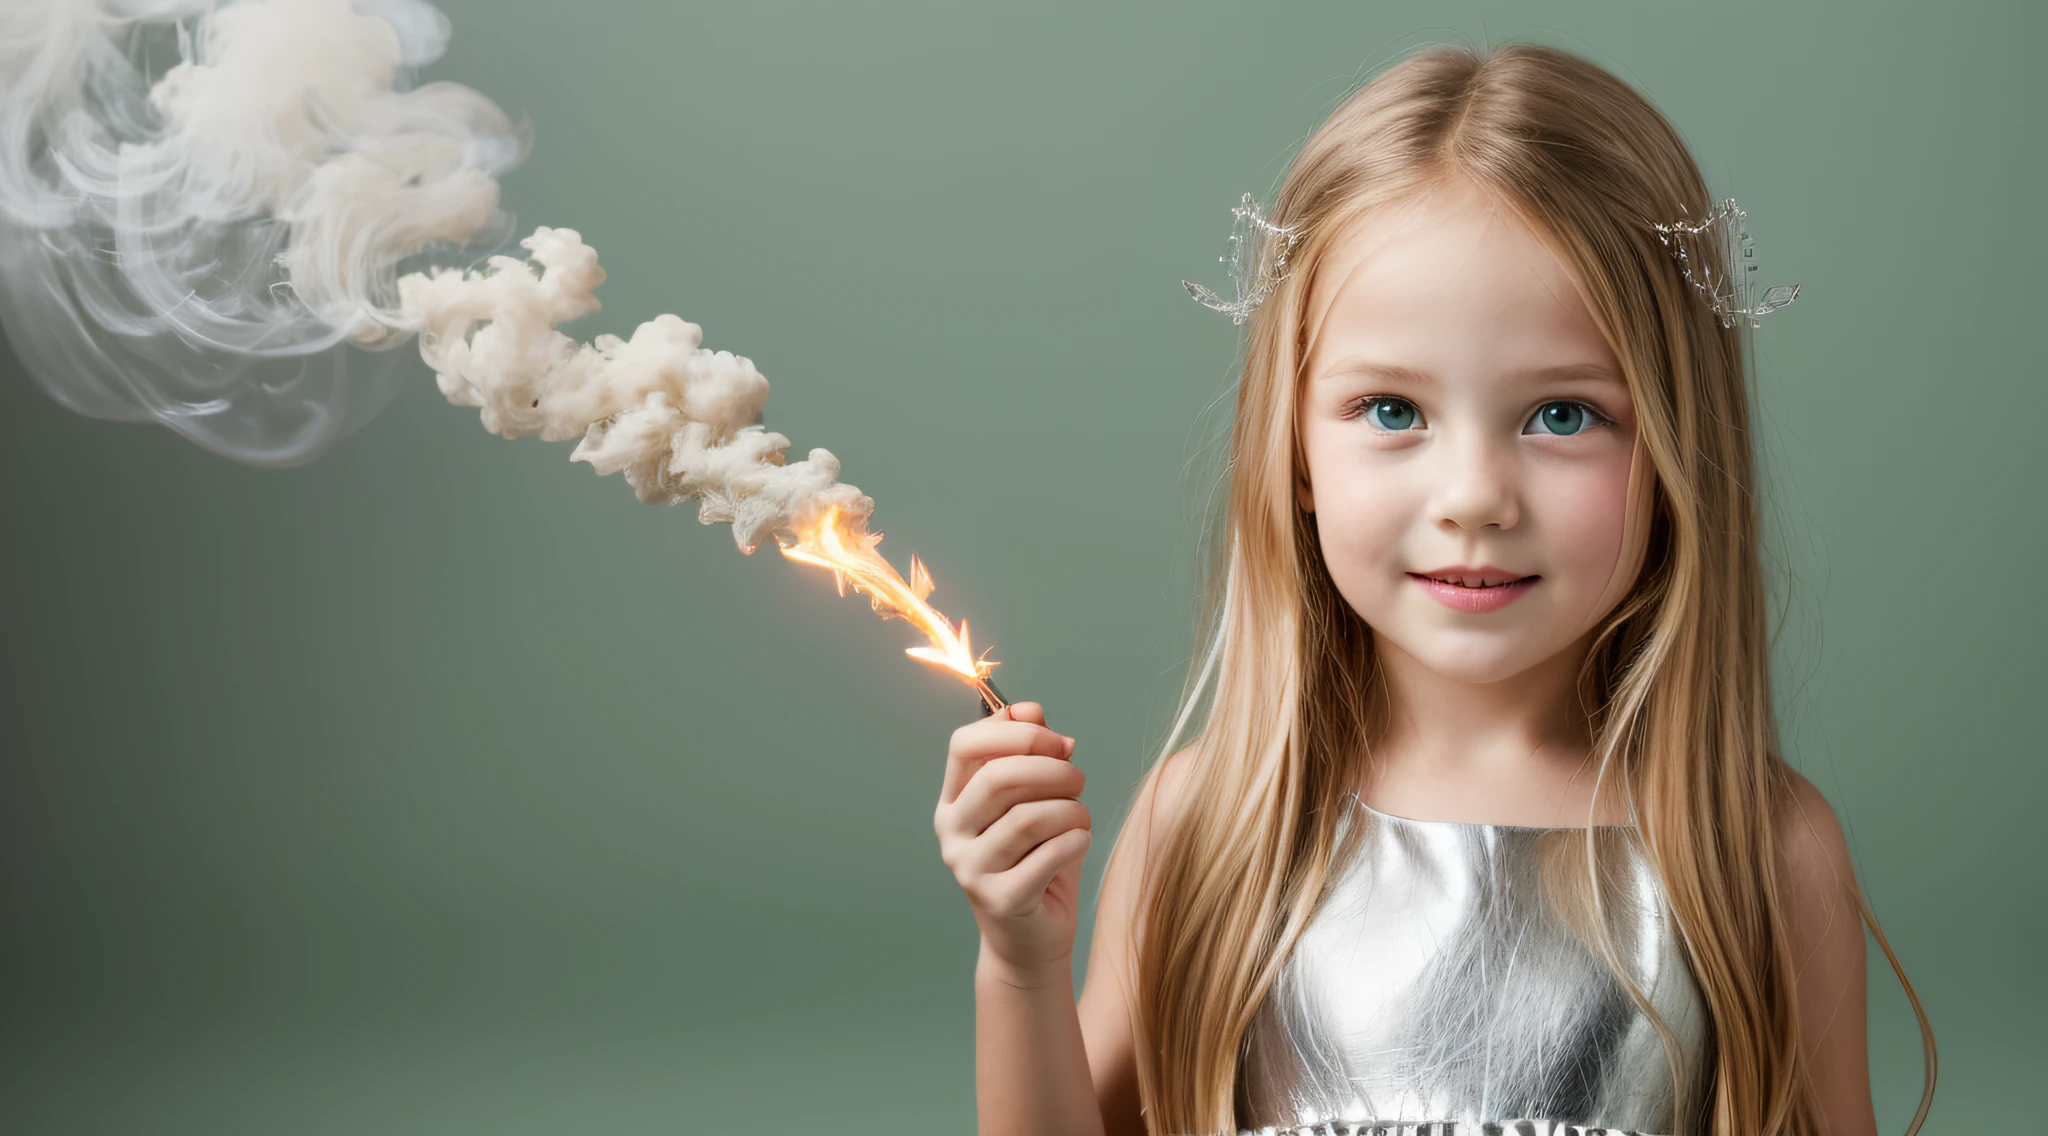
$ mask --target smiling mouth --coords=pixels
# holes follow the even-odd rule
[[[1535,575],[1517,576],[1494,569],[1482,567],[1468,571],[1446,571],[1434,574],[1408,573],[1431,597],[1452,610],[1472,615],[1483,615],[1501,610],[1529,592],[1541,577]]]
[[[1526,581],[1536,581],[1540,576],[1512,576],[1504,574],[1490,573],[1475,575],[1457,575],[1443,576],[1410,572],[1410,576],[1419,580],[1477,591],[1482,590],[1507,587]]]

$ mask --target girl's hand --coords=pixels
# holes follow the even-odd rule
[[[967,895],[981,931],[985,958],[991,953],[1016,984],[1038,984],[1065,975],[1076,932],[1080,867],[1093,838],[1090,812],[1079,800],[1086,776],[1069,761],[1075,740],[1046,728],[1041,706],[1022,702],[958,730],[952,736],[944,781],[934,820],[943,859]]]

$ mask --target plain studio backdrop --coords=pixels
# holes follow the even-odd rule
[[[1800,300],[1758,332],[1758,399],[1780,616],[1776,661],[1788,750],[1845,817],[1871,899],[1925,996],[1945,1057],[1931,1132],[2002,1131],[2037,1113],[2043,998],[2041,565],[2048,401],[2040,361],[2045,9],[2031,3],[1663,9],[1631,3],[1028,4],[448,0],[453,48],[425,77],[465,82],[532,120],[537,145],[504,190],[521,223],[579,228],[611,275],[583,337],[675,311],[770,376],[768,426],[840,455],[900,565],[918,551],[939,581],[935,601],[1004,661],[997,680],[1075,736],[1105,838],[1169,720],[1189,649],[1199,523],[1228,409],[1237,331],[1183,295],[1183,276],[1220,286],[1229,208],[1246,189],[1268,198],[1290,152],[1365,73],[1421,42],[1535,39],[1587,54],[1645,90],[1692,142],[1713,187],[1747,207],[1768,282],[1801,282]],[[437,395],[426,369],[381,417],[316,464],[279,473],[231,465],[162,430],[75,418],[36,390],[9,356],[0,389],[4,680],[0,751],[0,1129],[20,1134],[604,1134],[808,1130],[899,1135],[971,1132],[973,924],[929,830],[948,731],[973,713],[967,689],[901,656],[913,635],[771,551],[742,557],[728,535],[568,462],[569,445],[497,439]],[[1872,952],[1872,1082],[1886,1132],[1911,1115],[1921,1061],[1903,998]]]

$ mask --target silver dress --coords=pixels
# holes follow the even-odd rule
[[[1238,1084],[1238,1123],[1249,1131],[1374,1136],[1575,1136],[1583,1132],[1670,1134],[1678,1130],[1679,1098],[1697,1099],[1709,1054],[1706,1013],[1656,874],[1627,826],[1595,828],[1600,879],[1588,874],[1586,830],[1410,820],[1378,813],[1353,794],[1339,828],[1341,864],[1332,868],[1332,883],[1248,1030]],[[1595,944],[1603,924],[1620,967],[1656,1013],[1646,1015]]]

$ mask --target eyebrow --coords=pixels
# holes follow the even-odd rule
[[[1346,358],[1315,376],[1319,379],[1343,375],[1368,375],[1385,381],[1434,386],[1438,381],[1437,377],[1426,371],[1358,358]],[[1605,365],[1590,363],[1574,363],[1538,369],[1520,373],[1515,377],[1535,382],[1582,379],[1621,384],[1624,380]]]

